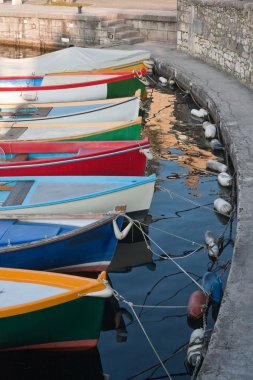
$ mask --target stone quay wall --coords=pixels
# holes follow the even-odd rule
[[[41,47],[64,47],[72,44],[76,46],[99,45],[109,43],[110,41],[107,30],[102,26],[103,18],[79,15],[70,15],[64,14],[54,15],[46,14],[36,15],[26,14],[23,11],[22,14],[12,15],[5,15],[0,17],[0,44],[8,44],[23,45]]]
[[[126,14],[111,13],[109,17],[105,16],[85,14],[85,12],[78,14],[77,7],[75,13],[59,12],[50,14],[49,7],[40,8],[36,7],[35,12],[27,11],[25,7],[21,11],[11,12],[5,11],[1,12],[0,19],[0,44],[10,44],[18,46],[31,46],[43,48],[65,47],[71,45],[79,46],[81,47],[99,45],[111,45],[120,43],[121,35],[117,35],[113,30],[113,26],[120,18],[122,23],[129,26],[129,30],[136,29],[145,40],[154,41],[159,41],[176,42],[176,15],[162,17],[153,15]]]
[[[251,89],[253,88],[253,3],[241,1],[235,1],[193,0],[178,0],[178,20],[177,43],[178,49],[185,52],[221,69],[239,80]]]

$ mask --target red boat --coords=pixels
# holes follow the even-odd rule
[[[0,142],[0,176],[22,176],[77,175],[101,175],[140,176],[144,175],[147,159],[149,156],[149,139],[135,141],[108,141],[96,142],[95,141],[59,142]]]

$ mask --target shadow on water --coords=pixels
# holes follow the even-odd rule
[[[157,183],[149,214],[142,227],[143,231],[135,227],[125,240],[119,243],[114,257],[108,269],[110,284],[123,297],[119,300],[113,299],[106,303],[98,349],[83,353],[73,352],[60,354],[54,353],[30,353],[0,354],[1,379],[70,379],[101,380],[104,372],[113,380],[127,380],[162,379],[167,377],[149,345],[137,319],[133,315],[129,302],[133,303],[136,314],[173,379],[190,380],[191,374],[185,366],[185,360],[190,334],[200,324],[189,320],[187,313],[187,305],[190,295],[197,289],[193,280],[200,285],[202,277],[206,271],[212,271],[220,275],[224,289],[229,269],[233,245],[235,223],[228,224],[229,219],[214,212],[213,203],[218,196],[234,202],[233,191],[221,188],[217,182],[217,174],[206,171],[206,160],[211,159],[227,159],[223,152],[215,152],[211,150],[209,141],[204,138],[202,121],[191,117],[190,110],[197,107],[193,100],[180,88],[170,89],[157,86],[148,88],[148,98],[144,106],[143,136],[149,136],[154,158],[149,164],[147,173],[157,173]],[[216,263],[209,259],[204,241],[204,235],[207,230],[211,230],[216,237],[223,237],[221,254]],[[212,304],[209,308],[207,318],[208,329],[211,333],[219,311],[219,305]],[[170,259],[168,255],[188,273],[189,278]]]
[[[29,352],[19,352],[8,354],[1,354],[0,360],[1,370],[1,380],[32,380],[36,379],[43,380],[47,379],[52,380],[58,379],[67,380],[73,379],[77,380],[81,379],[94,380],[103,380],[104,378],[100,355],[98,349],[92,349],[85,352],[75,352],[61,353],[53,352],[49,353]]]

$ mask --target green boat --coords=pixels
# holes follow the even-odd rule
[[[83,350],[95,347],[99,338],[103,315],[105,299],[112,295],[112,290],[107,282],[103,271],[97,279],[87,278],[47,272],[0,268],[0,275],[0,332],[0,351],[30,350]]]
[[[81,123],[68,123],[64,124],[52,123],[45,123],[41,124],[37,123],[28,123],[24,126],[18,123],[8,127],[0,123],[1,131],[1,141],[60,141],[108,141],[131,140],[140,140],[141,134],[141,127],[142,119],[139,117],[133,121],[112,122],[100,123],[91,123],[87,124]]]

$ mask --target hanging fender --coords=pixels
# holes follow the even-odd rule
[[[123,231],[120,231],[117,224],[115,218],[113,221],[113,225],[115,236],[118,240],[121,240],[125,238],[130,230],[133,224],[133,221],[130,221],[128,225],[125,227]]]
[[[120,329],[121,318],[124,316],[131,322],[133,321],[133,317],[131,313],[126,309],[122,307],[120,307],[116,313],[115,316],[115,328],[116,330]]]
[[[150,149],[140,149],[139,152],[145,155],[145,156],[148,160],[152,160],[153,159],[153,155]]]

